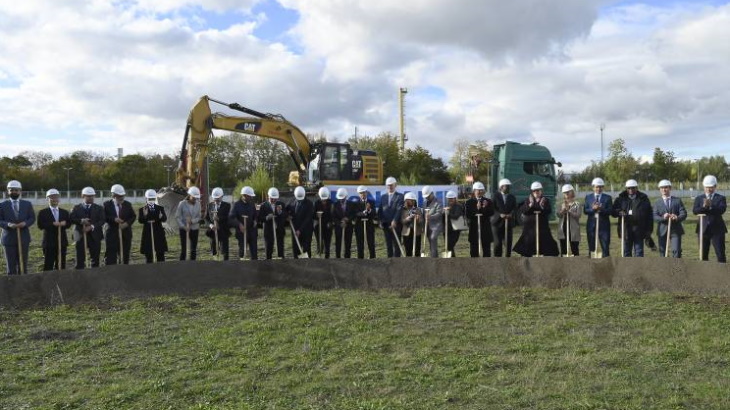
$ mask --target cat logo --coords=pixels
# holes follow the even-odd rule
[[[354,169],[358,169],[362,168],[362,160],[352,160],[352,168]]]
[[[241,122],[243,123],[238,123],[235,128],[242,131],[246,133],[258,133],[258,132],[261,128],[261,123],[257,122]]]

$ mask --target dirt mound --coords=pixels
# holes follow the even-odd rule
[[[496,286],[520,287],[539,286],[552,288],[570,286],[581,288],[615,288],[629,290],[655,290],[704,294],[730,294],[730,272],[727,264],[660,258],[608,258],[597,260],[585,258],[456,258],[452,259],[404,258],[366,260],[348,259],[308,259],[304,260],[171,262],[149,265],[110,266],[89,270],[72,270],[17,276],[0,276],[0,307],[26,307],[95,301],[110,297],[135,297],[166,294],[199,294],[213,289],[278,287],[319,289],[348,288],[355,289],[410,288],[446,286],[473,287]]]

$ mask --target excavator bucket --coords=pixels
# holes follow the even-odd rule
[[[162,206],[163,206],[167,215],[167,222],[163,223],[163,225],[168,233],[176,233],[179,228],[175,215],[177,207],[182,200],[186,198],[186,194],[169,187],[165,187],[158,191],[157,198],[157,203]]]

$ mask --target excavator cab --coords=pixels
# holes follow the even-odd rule
[[[312,145],[311,157],[307,169],[307,178],[314,186],[331,185],[376,184],[382,183],[382,163],[374,151],[353,151],[348,143],[318,143]]]

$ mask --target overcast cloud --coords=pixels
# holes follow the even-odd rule
[[[22,1],[0,10],[0,150],[10,157],[24,150],[40,150],[59,155],[83,148],[113,154],[119,146],[127,153],[148,152],[174,153],[180,146],[188,110],[201,94],[264,111],[281,113],[304,130],[346,140],[357,126],[360,133],[398,132],[398,87],[408,87],[406,118],[410,146],[420,145],[448,160],[455,138],[481,139],[497,144],[507,139],[544,144],[572,171],[600,158],[600,123],[606,123],[605,142],[623,137],[634,155],[649,155],[657,145],[686,159],[726,153],[730,145],[730,6],[725,2],[678,1],[662,7],[635,1],[562,0],[418,1],[341,0],[336,2],[280,0],[281,5],[299,14],[289,26],[271,27],[277,19],[269,12],[272,0],[51,1]],[[267,25],[280,35],[267,38],[257,37],[257,29]]]

